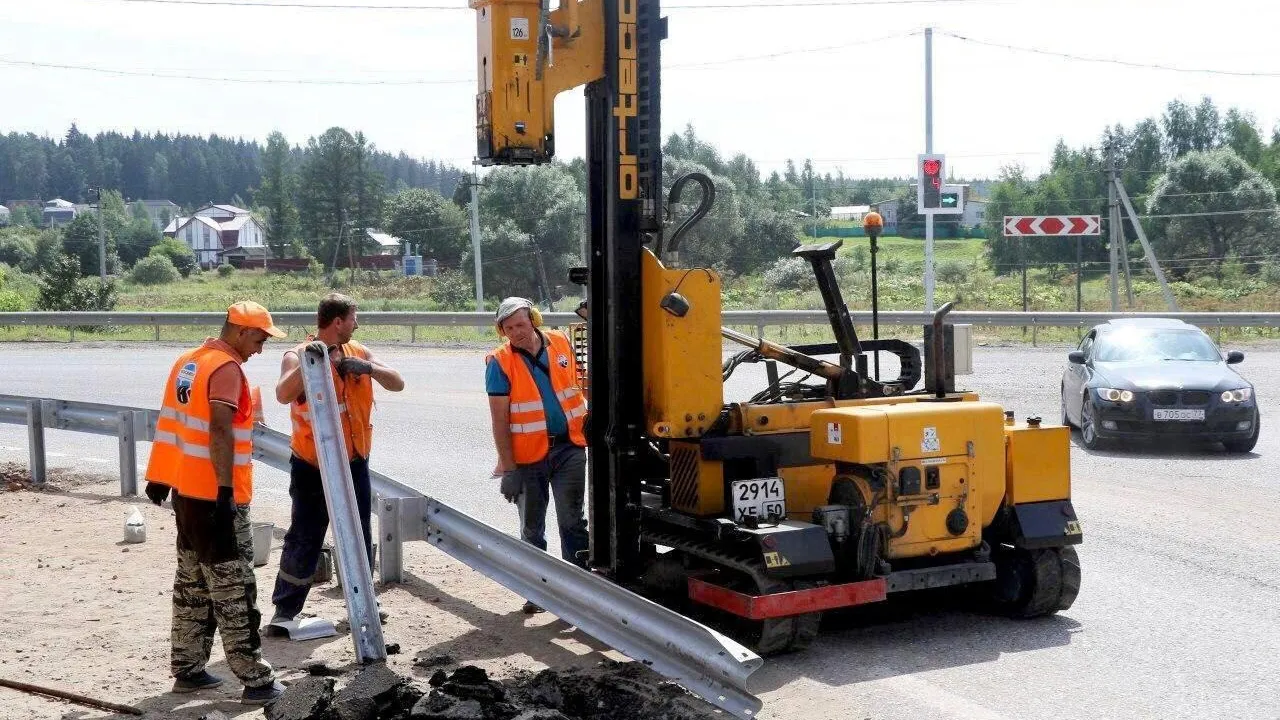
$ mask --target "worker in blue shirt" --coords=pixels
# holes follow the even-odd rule
[[[522,540],[546,551],[545,520],[548,503],[554,499],[560,535],[562,559],[583,567],[588,546],[588,530],[585,515],[585,428],[587,401],[578,384],[576,363],[571,343],[565,333],[541,327],[541,318],[531,301],[523,298],[508,298],[502,302],[495,319],[496,328],[505,341],[486,357],[486,383],[498,461],[494,474],[502,476],[501,493],[518,507]],[[530,613],[541,611],[533,602],[525,602],[524,611]]]

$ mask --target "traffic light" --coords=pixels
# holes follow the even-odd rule
[[[942,198],[943,180],[945,173],[945,159],[943,155],[926,154],[919,156],[918,169],[918,210],[922,213],[942,208]]]

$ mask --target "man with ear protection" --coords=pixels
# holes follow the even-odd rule
[[[564,561],[585,567],[588,533],[584,511],[586,479],[584,420],[587,414],[587,401],[577,383],[576,361],[570,339],[560,331],[542,328],[542,317],[530,300],[513,296],[502,301],[495,318],[496,328],[504,342],[486,356],[486,383],[498,463],[495,473],[502,476],[500,491],[508,501],[517,504],[523,540],[545,551],[545,518],[549,500],[554,500]],[[522,609],[528,614],[542,611],[530,601]]]

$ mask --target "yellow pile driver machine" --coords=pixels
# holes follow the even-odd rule
[[[589,476],[590,564],[619,583],[717,624],[764,655],[802,647],[816,635],[823,611],[886,600],[893,593],[965,585],[1011,616],[1034,617],[1069,608],[1079,589],[1080,571],[1075,549],[1083,537],[1070,497],[1068,428],[1016,421],[998,405],[955,390],[945,306],[924,329],[924,354],[902,339],[859,340],[831,267],[839,243],[798,248],[794,252],[811,263],[837,342],[788,348],[722,328],[720,278],[711,269],[678,267],[679,238],[712,206],[715,189],[705,175],[682,176],[663,197],[660,118],[660,46],[668,31],[657,0],[562,0],[554,10],[548,0],[470,0],[478,19],[477,159],[485,165],[547,163],[554,154],[553,100],[564,90],[586,84],[589,265],[570,274],[589,291],[586,361],[590,388]],[[724,402],[724,381],[737,367],[749,362],[765,362],[768,383],[750,402]],[[702,187],[700,206],[670,233],[666,213],[690,182]],[[867,352],[897,355],[899,377],[883,382],[867,372]],[[725,361],[724,337],[746,347]],[[778,375],[779,363],[805,375],[799,382]]]

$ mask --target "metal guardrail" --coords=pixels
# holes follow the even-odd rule
[[[370,479],[377,503],[381,579],[385,582],[403,581],[403,543],[411,541],[426,541],[526,599],[530,599],[581,630],[669,678],[718,707],[741,718],[753,718],[763,704],[746,690],[748,677],[764,663],[758,655],[728,637],[639,596],[598,575],[576,567],[431,498],[409,486],[374,471]],[[117,436],[120,444],[121,496],[137,495],[136,442],[154,438],[157,410],[66,400],[0,394],[0,423],[28,425],[30,468],[34,482],[44,484],[46,477],[44,432],[46,428]],[[258,423],[253,434],[255,460],[287,472],[291,453],[289,436]]]
[[[1087,327],[1118,318],[1152,317],[1180,319],[1201,327],[1280,327],[1280,312],[1146,312],[1140,313],[1072,312],[954,311],[947,316],[952,323],[983,326],[1024,327]],[[0,326],[34,327],[131,326],[153,326],[158,339],[160,326],[217,327],[226,319],[222,312],[18,312],[0,313]],[[416,327],[490,327],[493,321],[491,314],[472,312],[383,312],[367,311],[360,314],[361,325],[408,326],[416,333]],[[722,313],[724,325],[760,328],[793,325],[828,325],[829,320],[825,310],[727,310]],[[924,325],[931,321],[932,314],[918,311],[881,311],[879,317],[880,325]],[[278,325],[308,327],[314,323],[314,312],[277,312],[272,315]],[[562,326],[581,321],[574,313],[546,313],[542,316],[549,325]],[[871,324],[871,312],[850,312],[854,323],[862,325]]]

